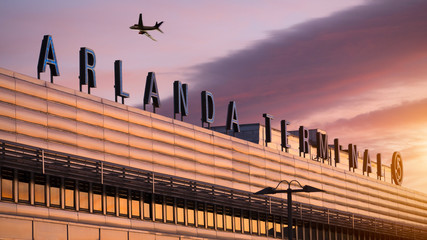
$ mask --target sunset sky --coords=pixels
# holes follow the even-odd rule
[[[44,34],[52,35],[59,65],[60,76],[55,78],[55,83],[75,89],[79,89],[78,80],[79,49],[86,46],[96,52],[96,66],[97,88],[92,90],[93,95],[114,100],[114,60],[123,60],[124,91],[131,94],[125,104],[141,107],[147,73],[155,71],[162,103],[159,114],[172,117],[172,83],[176,80],[189,84],[189,100],[190,116],[183,120],[200,126],[200,91],[205,90],[212,92],[215,98],[216,112],[215,125],[225,125],[227,102],[235,99],[240,123],[263,123],[262,113],[274,115],[273,127],[279,128],[280,119],[290,120],[292,130],[302,126],[326,130],[330,139],[339,138],[342,145],[357,144],[359,149],[369,149],[374,160],[376,153],[382,153],[383,159],[389,165],[393,151],[400,151],[404,160],[404,175],[403,186],[427,193],[427,1],[376,0],[372,1],[353,0],[303,1],[236,1],[161,0],[157,1],[19,1],[5,0],[0,3],[0,67],[35,77],[41,42]],[[156,42],[128,28],[138,22],[138,13],[143,13],[144,25],[153,25],[157,21],[165,21],[161,27],[165,34],[155,31],[151,33]],[[42,73],[42,79],[49,80],[49,71]]]

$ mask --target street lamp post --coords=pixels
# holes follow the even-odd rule
[[[314,187],[307,185],[303,186],[296,180],[286,181],[288,180],[281,180],[275,188],[269,187],[267,187],[253,194],[260,195],[270,194],[283,193],[287,193],[287,199],[288,221],[288,238],[289,240],[293,240],[293,233],[292,229],[293,225],[292,212],[292,193],[297,192],[325,192],[324,190]],[[278,190],[276,189],[280,186],[279,185],[284,182],[288,184],[288,188],[285,190]],[[291,189],[290,185],[294,182],[295,182],[302,188],[298,189]]]

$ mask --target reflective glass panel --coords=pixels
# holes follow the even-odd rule
[[[29,172],[19,171],[18,174],[18,200],[22,202],[29,202],[29,188],[30,178],[30,174]]]
[[[152,195],[148,193],[143,193],[143,215],[144,219],[152,219]]]
[[[214,222],[214,205],[209,204],[208,203],[206,207],[207,209],[206,208],[207,216],[207,227],[209,228],[213,228],[215,227]]]
[[[55,177],[51,176],[50,179],[50,204],[53,206],[60,206],[60,192],[61,180],[59,177]]]
[[[277,238],[281,238],[282,234],[281,221],[280,217],[276,216],[275,217],[275,226],[276,236]]]
[[[223,207],[221,206],[216,206],[216,211],[217,225],[217,229],[220,230],[224,230],[224,216]]]
[[[177,199],[177,220],[178,224],[185,224],[185,217],[184,213],[185,205],[185,201],[182,199]]]
[[[274,217],[270,215],[269,217],[268,215],[268,221],[267,225],[268,235],[270,237],[274,237]]]
[[[250,233],[250,226],[249,211],[244,210],[243,213],[243,225],[244,233]]]
[[[193,201],[187,201],[187,219],[188,225],[195,225],[195,202]]]
[[[253,234],[257,234],[258,232],[258,217],[256,212],[251,212],[251,217],[252,232]]]
[[[119,189],[119,210],[120,208],[119,214],[123,216],[127,216],[128,214],[128,190],[126,189]]]
[[[171,197],[166,197],[166,221],[169,222],[173,223],[174,221],[174,199]]]
[[[264,236],[266,235],[266,218],[265,214],[260,214],[259,217],[259,226],[260,234]]]
[[[232,209],[227,207],[226,206],[225,211],[226,229],[227,231],[231,231],[233,230],[232,213]]]
[[[116,206],[115,197],[116,191],[115,187],[107,186],[106,187],[106,210],[107,214],[114,214],[115,212]]]
[[[155,220],[163,221],[163,196],[155,195]]]
[[[85,182],[79,182],[79,204],[80,210],[88,210],[89,208],[89,183]]]
[[[102,212],[103,210],[103,205],[102,196],[103,188],[101,184],[93,184],[92,187],[92,191],[93,211],[96,212]]]
[[[235,228],[235,232],[240,232],[242,231],[242,227],[241,223],[242,225],[241,216],[241,210],[239,209],[234,209],[234,220]]]
[[[11,200],[13,197],[13,182],[14,174],[12,169],[4,168],[1,169],[2,184],[1,193],[2,199],[6,199]]]
[[[132,217],[136,217],[139,218],[140,216],[140,198],[140,192],[138,191],[132,191],[131,194],[132,194],[131,198],[132,210]]]
[[[39,174],[34,174],[34,181],[35,185],[34,188],[35,194],[34,198],[35,204],[45,204],[46,202],[45,198],[46,196],[46,191],[45,193],[46,185],[46,179],[45,175]]]
[[[198,202],[197,205],[198,222],[198,226],[200,227],[204,227],[205,225],[205,211],[204,204]]]
[[[65,207],[70,208],[74,208],[75,206],[75,202],[74,204],[75,198],[75,181],[70,179],[65,179],[64,183],[65,187]]]

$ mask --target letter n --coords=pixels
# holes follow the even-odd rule
[[[42,42],[39,58],[37,72],[37,76],[39,80],[40,78],[40,74],[41,72],[45,72],[46,66],[47,65],[51,66],[50,67],[51,79],[51,83],[53,83],[53,76],[59,76],[59,70],[54,47],[52,37],[49,35],[44,35]]]
[[[188,116],[188,86],[187,84],[183,84],[182,85],[180,81],[175,81],[173,85],[174,92],[173,97],[174,95],[174,119],[176,119],[176,114],[181,114],[181,121],[183,120],[183,116]]]
[[[353,170],[354,173],[354,169],[357,169],[358,167],[358,155],[357,146],[352,144],[349,144],[348,147],[349,165],[349,170],[350,172],[352,168]]]

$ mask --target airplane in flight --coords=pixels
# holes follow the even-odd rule
[[[142,15],[140,12],[139,16],[139,20],[138,24],[134,24],[133,26],[130,26],[130,29],[135,30],[139,30],[139,34],[144,34],[148,37],[155,41],[156,41],[151,35],[146,32],[152,30],[157,30],[163,33],[163,31],[161,31],[159,27],[160,27],[163,22],[163,21],[159,23],[157,21],[155,25],[156,26],[144,26],[143,23],[142,19]]]

